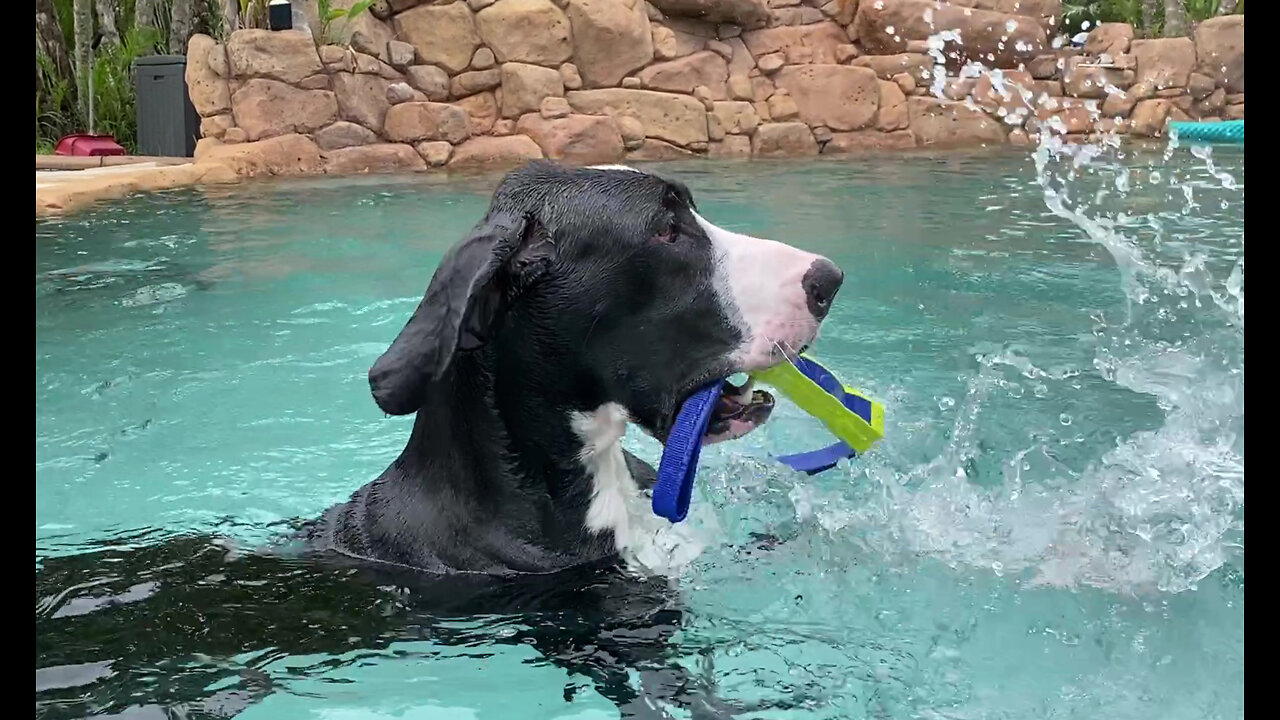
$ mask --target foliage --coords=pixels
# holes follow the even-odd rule
[[[318,12],[321,26],[318,39],[321,44],[333,44],[338,42],[347,35],[346,31],[351,21],[366,11],[374,4],[374,0],[359,0],[355,2],[348,8],[333,8],[330,0],[318,0]],[[340,27],[335,28],[333,24],[339,20],[343,21]]]
[[[1159,37],[1163,29],[1164,2],[1158,2],[1154,27],[1144,27],[1142,13],[1142,0],[1067,0],[1063,5],[1063,29],[1069,36],[1080,32],[1086,21],[1090,28],[1102,22],[1119,22],[1131,24],[1142,37]],[[1183,0],[1187,18],[1191,26],[1218,14],[1220,0]],[[1244,1],[1240,0],[1234,12],[1240,15],[1244,10]]]

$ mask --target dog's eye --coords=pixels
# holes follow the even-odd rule
[[[655,242],[667,244],[671,244],[675,242],[678,236],[678,229],[674,221],[661,231],[654,235],[653,240]]]

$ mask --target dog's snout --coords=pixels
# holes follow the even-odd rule
[[[832,262],[824,258],[819,258],[813,262],[803,277],[802,284],[806,297],[808,309],[816,319],[821,320],[828,314],[831,304],[843,281],[843,272]]]

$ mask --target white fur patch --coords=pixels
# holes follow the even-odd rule
[[[639,173],[641,171],[629,166],[617,164],[604,164],[600,165],[587,166],[589,167],[586,169],[605,170],[615,170],[635,172]]]
[[[592,496],[586,516],[586,526],[592,533],[613,532],[617,551],[632,569],[661,574],[674,574],[698,556],[705,545],[687,523],[673,524],[653,514],[649,497],[638,488],[627,467],[621,443],[625,434],[628,415],[623,407],[615,403],[608,403],[591,412],[575,413],[571,418],[571,426],[584,443],[580,458],[592,482]]]

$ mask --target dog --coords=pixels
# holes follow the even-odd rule
[[[413,315],[367,373],[373,400],[388,415],[417,415],[404,449],[381,475],[295,532],[305,554],[328,565],[259,552],[228,564],[220,545],[195,537],[143,547],[47,559],[37,573],[37,663],[58,686],[60,668],[117,656],[102,697],[71,687],[67,700],[101,712],[118,699],[146,695],[134,686],[154,673],[150,667],[176,657],[235,657],[265,646],[284,656],[347,652],[354,631],[366,648],[427,635],[436,643],[467,642],[443,620],[491,615],[518,618],[522,631],[489,637],[490,644],[528,644],[574,675],[584,676],[628,718],[666,717],[662,704],[684,707],[696,717],[728,717],[744,710],[716,698],[714,688],[673,660],[669,641],[683,620],[680,602],[668,579],[644,566],[644,544],[670,524],[652,515],[649,497],[657,472],[621,446],[628,424],[664,441],[684,400],[709,382],[787,362],[814,341],[844,278],[832,261],[784,244],[731,232],[700,216],[689,188],[677,181],[622,166],[567,168],[540,160],[505,175],[478,225],[443,257]],[[272,691],[267,675],[242,670],[239,684],[210,692],[216,673],[200,674],[155,703],[229,717]],[[729,385],[711,420],[706,443],[741,437],[766,421],[774,403],[767,391]],[[202,622],[219,631],[193,634],[188,619],[170,609],[188,604],[204,608]],[[93,586],[92,612],[69,615],[59,609]],[[121,627],[146,617],[145,644],[122,631],[98,632],[106,623]],[[410,589],[393,611],[382,611],[387,586]],[[145,568],[147,594],[120,568]],[[342,620],[332,632],[303,619],[318,615]]]

